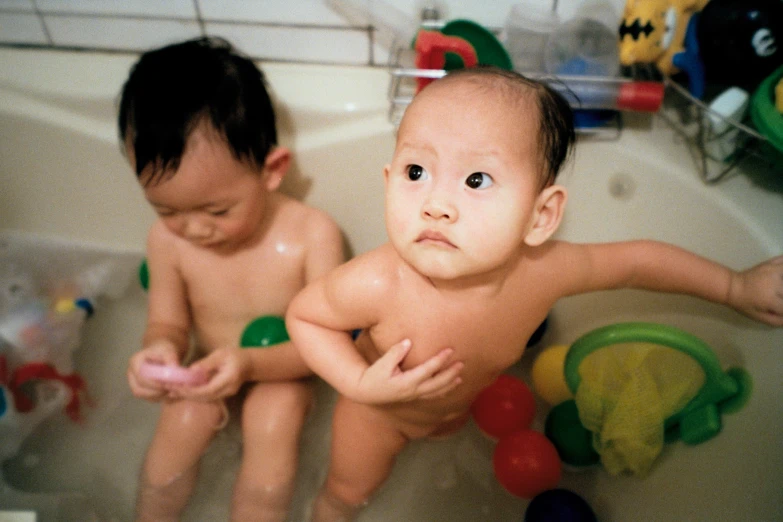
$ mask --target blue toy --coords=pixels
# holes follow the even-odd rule
[[[565,489],[552,489],[539,494],[531,500],[525,513],[524,522],[597,522],[596,516],[588,503],[577,494]]]

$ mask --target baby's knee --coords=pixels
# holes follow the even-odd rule
[[[347,508],[358,510],[367,504],[374,490],[368,488],[366,484],[359,484],[353,481],[343,480],[333,476],[328,476],[322,489],[322,495],[328,502],[336,507]]]
[[[195,469],[173,474],[162,473],[154,468],[151,470],[145,467],[139,485],[139,489],[137,493],[136,512],[136,522],[176,522],[179,518],[187,503],[195,483],[196,473]]]
[[[261,430],[268,433],[284,431],[299,432],[312,405],[312,392],[308,386],[300,383],[265,383],[254,386],[246,399],[243,409],[243,424],[246,430],[256,431]]]
[[[295,484],[293,476],[262,480],[238,480],[233,493],[232,510],[232,520],[247,520],[280,521],[285,520],[293,496]]]

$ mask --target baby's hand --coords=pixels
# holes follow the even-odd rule
[[[158,401],[168,397],[168,389],[165,383],[146,377],[142,367],[150,363],[161,365],[179,365],[179,356],[176,347],[171,343],[164,341],[156,341],[145,347],[130,358],[127,373],[129,384],[132,392],[136,397],[152,401]]]
[[[209,380],[204,385],[190,386],[183,386],[176,388],[177,396],[194,400],[211,401],[222,399],[236,394],[246,379],[251,361],[248,351],[237,347],[216,349],[189,367],[191,371],[210,376]]]
[[[749,317],[773,326],[783,326],[783,256],[779,256],[735,275],[732,279],[729,295],[729,305]]]
[[[454,350],[447,348],[412,369],[404,371],[399,366],[407,355],[411,347],[411,341],[406,339],[390,348],[384,355],[364,371],[357,386],[357,392],[353,399],[359,402],[371,404],[398,402],[440,397],[446,395],[462,382],[459,375],[464,365],[461,361],[446,365]]]

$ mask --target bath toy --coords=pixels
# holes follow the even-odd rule
[[[507,70],[513,69],[512,61],[506,49],[493,33],[481,25],[467,19],[456,19],[446,23],[440,31],[442,34],[461,38],[468,42],[475,50],[477,60],[479,65],[491,65]],[[459,62],[456,56],[446,56],[445,70],[449,70],[470,66]]]
[[[779,113],[783,114],[783,77],[777,80],[776,86],[774,87],[775,107]]]
[[[35,397],[28,396],[29,384],[39,384],[43,382],[59,383],[70,392],[70,397],[65,406],[65,412],[73,421],[78,422],[82,421],[81,412],[81,398],[86,396],[86,382],[82,376],[77,373],[65,374],[60,373],[53,365],[41,362],[23,364],[12,371],[8,384],[8,388],[13,398],[15,410],[21,413],[28,413],[36,410],[39,405]]]
[[[11,391],[4,385],[0,385],[0,403],[4,406],[0,412],[0,463],[16,454],[24,441],[37,426],[65,404],[67,399],[67,389],[63,386],[53,384],[53,390],[49,393],[43,393],[44,390],[36,390],[42,393],[37,393],[36,407],[29,412],[21,412],[15,407]],[[0,489],[2,489],[2,483],[0,483]]]
[[[471,406],[471,412],[476,423],[483,432],[492,438],[498,438],[516,431],[529,428],[535,415],[535,399],[529,388],[522,380],[507,374],[502,374],[490,385],[479,393]]]
[[[752,389],[751,376],[743,368],[731,368],[724,372],[719,361],[710,347],[700,339],[680,329],[656,323],[631,322],[606,326],[589,332],[573,343],[565,361],[566,381],[572,391],[576,392],[582,379],[578,370],[580,365],[588,355],[601,348],[615,344],[641,342],[650,343],[673,348],[691,357],[700,365],[705,374],[705,381],[695,397],[684,407],[666,420],[667,428],[678,426],[679,438],[689,444],[699,444],[718,434],[720,430],[720,414],[736,412],[743,408],[749,399]]]
[[[529,504],[525,512],[524,522],[597,522],[596,516],[589,504],[581,497],[570,490],[558,488],[545,491],[534,497]]]
[[[626,66],[637,64],[653,64],[666,77],[682,71],[686,73],[690,82],[689,89],[694,96],[701,97],[704,90],[704,66],[699,58],[694,15],[703,9],[709,0],[627,0],[619,30],[620,45],[619,49],[620,63]]]
[[[564,370],[567,384],[575,394],[579,422],[593,433],[593,446],[600,455],[602,464],[612,475],[628,470],[639,476],[646,475],[665,441],[680,439],[687,444],[699,444],[717,435],[721,429],[721,414],[739,411],[748,401],[752,386],[750,377],[741,367],[724,371],[709,346],[696,337],[676,328],[654,323],[621,323],[600,328],[587,333],[574,342],[566,356]],[[555,440],[563,440],[562,431],[572,430],[562,418],[558,423],[550,422],[550,435]]]
[[[186,367],[160,364],[149,361],[145,361],[139,368],[139,372],[144,378],[165,383],[187,385],[200,385],[205,383],[209,380],[204,373],[195,371]]]
[[[696,30],[700,56],[705,68],[707,80],[711,82],[742,87],[751,90],[783,63],[783,3],[779,0],[710,0],[700,13]]]
[[[565,381],[564,367],[565,359],[569,345],[554,345],[545,349],[537,356],[532,365],[531,374],[533,389],[548,405],[554,406],[574,397]]]
[[[139,281],[141,286],[144,290],[148,290],[149,286],[149,272],[148,265],[146,259],[144,259],[139,266],[138,273]]]
[[[762,82],[752,95],[750,105],[750,113],[753,123],[759,131],[768,139],[770,144],[783,154],[783,113],[779,112],[775,105],[775,95],[776,89],[780,92],[783,99],[783,90],[780,86],[783,81],[783,65]],[[783,100],[778,102],[783,106]]]
[[[258,318],[252,321],[245,329],[242,334],[240,342],[240,347],[251,348],[265,347],[280,343],[286,342],[290,340],[285,326],[285,322],[283,318],[278,316],[267,315]]]
[[[420,30],[415,41],[416,59],[415,64],[417,69],[424,69],[441,70],[446,69],[447,53],[457,55],[463,67],[474,67],[477,63],[476,52],[471,44],[464,39],[456,36],[448,36],[437,31]],[[417,77],[417,92],[437,78]]]
[[[545,434],[556,448],[563,463],[576,467],[590,466],[596,464],[600,461],[600,456],[592,446],[593,434],[581,424],[576,403],[573,399],[569,399],[552,408],[547,416],[545,423]]]
[[[513,495],[523,498],[532,498],[544,491],[557,487],[561,477],[561,463],[557,451],[550,441],[542,434],[533,430],[520,430],[504,436],[499,439],[493,455],[493,466],[495,475],[500,484]]]
[[[0,342],[6,343],[10,363],[15,366],[32,362],[49,362],[61,373],[71,373],[73,369],[72,355],[79,345],[81,327],[94,310],[92,303],[87,299],[59,299],[55,301],[45,298],[33,298],[19,304],[0,317]]]

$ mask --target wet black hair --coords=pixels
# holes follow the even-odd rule
[[[545,81],[529,78],[519,73],[492,66],[481,66],[454,70],[437,82],[448,82],[462,78],[487,78],[497,80],[488,82],[485,87],[492,89],[507,87],[504,91],[510,94],[511,101],[519,99],[519,86],[534,95],[539,109],[539,141],[542,165],[542,187],[552,184],[572,153],[576,139],[573,110],[567,100],[554,88]]]
[[[150,164],[154,166],[152,174],[144,182],[148,184],[160,179],[165,173],[178,170],[187,140],[198,125],[203,122],[209,123],[225,141],[236,158],[257,166],[263,166],[267,154],[278,143],[274,112],[262,71],[249,59],[243,56],[226,40],[215,37],[205,37],[170,45],[143,53],[134,65],[121,91],[118,115],[119,134],[123,150],[129,147],[135,159],[135,169],[138,177]]]

